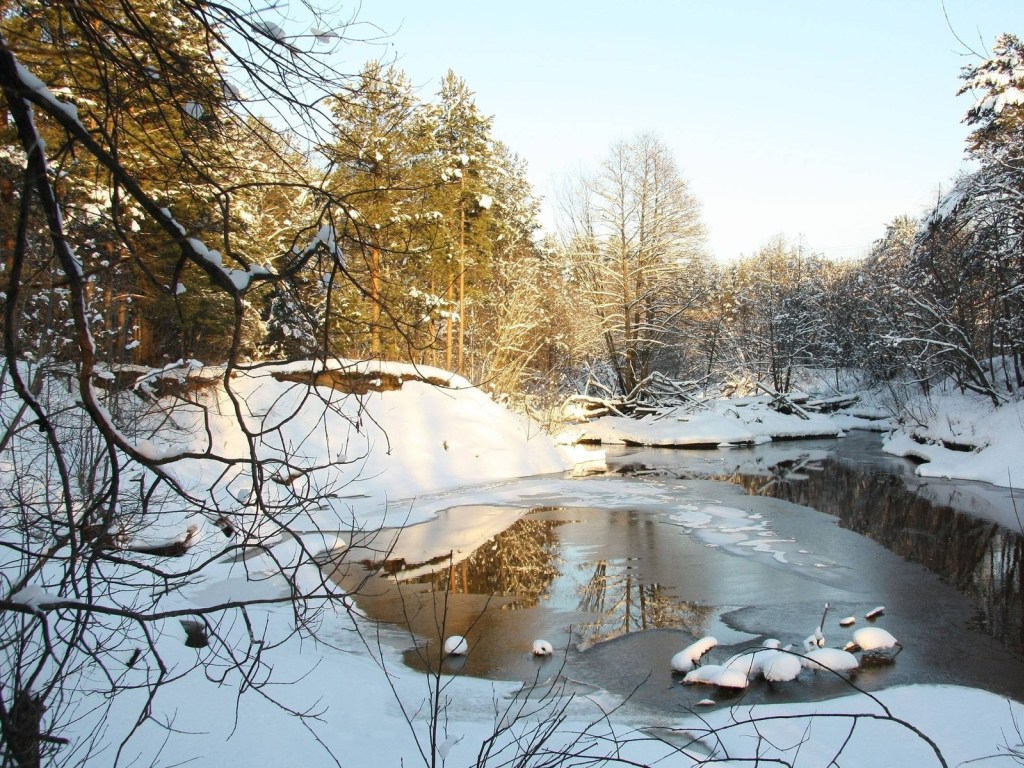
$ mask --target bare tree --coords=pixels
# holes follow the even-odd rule
[[[826,291],[821,279],[823,264],[820,258],[804,252],[803,248],[790,245],[780,236],[756,252],[752,257],[740,261],[734,270],[733,299],[737,305],[730,320],[732,338],[739,348],[737,355],[742,368],[759,381],[767,381],[777,392],[787,392],[791,389],[794,371],[797,367],[817,364],[820,358],[823,329],[820,302]]]
[[[698,280],[705,257],[704,230],[699,218],[699,206],[666,147],[654,135],[646,134],[614,144],[597,174],[583,178],[562,196],[561,240],[575,279],[592,312],[599,318],[607,362],[614,368],[618,387],[627,395],[659,366],[659,355],[683,337],[687,314],[705,290]]]

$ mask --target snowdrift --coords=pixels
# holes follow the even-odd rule
[[[906,424],[886,438],[882,449],[894,455],[924,461],[915,471],[919,476],[980,481],[1003,487],[1024,488],[1024,401],[1013,402],[994,408],[986,398],[969,394],[956,393],[943,395],[934,394],[929,398],[916,400],[907,410],[913,414]]]
[[[391,363],[334,361],[325,365],[307,362],[259,367],[233,374],[227,386],[217,369],[189,373],[190,379],[206,382],[193,390],[189,405],[167,403],[177,430],[162,430],[139,445],[159,458],[188,454],[170,465],[170,471],[192,492],[223,507],[245,505],[254,485],[247,459],[254,454],[272,480],[263,487],[281,507],[304,506],[317,529],[335,529],[340,525],[379,525],[389,506],[408,514],[408,499],[459,487],[564,471],[585,457],[579,450],[558,445],[529,420],[504,408],[463,378],[436,368]]]

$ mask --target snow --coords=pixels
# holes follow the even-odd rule
[[[443,648],[445,655],[459,656],[467,654],[469,650],[468,642],[465,637],[458,635],[452,635],[445,640]]]
[[[761,658],[761,670],[765,679],[771,682],[788,682],[798,678],[802,664],[800,659],[794,654],[778,650],[767,650],[765,658]]]
[[[773,441],[817,437],[841,437],[852,428],[885,432],[883,451],[923,462],[915,472],[922,477],[976,481],[1006,488],[1024,488],[1024,401],[1010,401],[994,409],[989,399],[981,395],[954,391],[910,398],[901,405],[902,426],[893,417],[883,418],[884,410],[867,397],[862,404],[847,410],[829,414],[810,413],[808,420],[795,414],[783,414],[771,407],[768,396],[703,401],[700,410],[674,408],[636,418],[606,416],[565,428],[556,437],[562,443],[592,443],[684,448],[758,445]]]
[[[51,592],[38,585],[28,585],[11,595],[10,599],[13,604],[20,604],[35,609],[58,603],[64,602],[67,599]]]
[[[536,504],[570,495],[582,505],[613,507],[666,503],[657,485],[623,478],[569,478],[563,474],[580,461],[601,462],[602,453],[557,443],[456,375],[426,367],[334,361],[327,370],[356,373],[370,381],[399,380],[399,389],[344,396],[321,385],[310,399],[306,386],[286,379],[311,373],[309,362],[240,371],[230,382],[247,422],[267,427],[257,448],[262,459],[300,473],[290,487],[334,488],[335,496],[320,508],[307,510],[294,521],[295,536],[274,539],[261,556],[219,565],[204,582],[166,601],[167,610],[207,606],[227,600],[251,601],[250,621],[265,634],[280,706],[318,713],[321,721],[304,725],[258,694],[239,696],[238,680],[215,685],[199,669],[162,689],[152,703],[153,713],[121,755],[120,763],[149,764],[160,752],[160,763],[317,765],[329,762],[324,745],[347,764],[416,762],[424,745],[429,760],[430,679],[404,666],[400,655],[411,639],[400,630],[370,626],[344,601],[328,604],[317,639],[295,638],[273,649],[295,618],[287,608],[260,604],[288,592],[281,571],[295,573],[300,586],[325,595],[333,588],[305,556],[355,545],[343,530],[389,525],[401,527],[392,555],[422,563],[444,550],[456,562],[521,514],[524,498]],[[575,733],[601,734],[586,741],[587,755],[642,764],[696,766],[712,754],[742,761],[756,748],[759,758],[809,766],[829,764],[842,747],[844,764],[934,764],[930,744],[900,723],[904,720],[936,743],[949,765],[991,756],[986,765],[1014,766],[1024,705],[977,689],[922,684],[808,703],[727,707],[694,715],[667,712],[658,723],[640,720],[608,692],[590,691],[567,702],[564,722],[547,747],[572,749]],[[480,748],[515,706],[518,685],[445,674],[438,753],[451,765],[474,764]],[[670,517],[703,541],[795,571],[826,558],[800,556],[800,543],[772,535],[768,522],[724,503],[681,505]],[[211,448],[228,457],[244,455],[248,445],[236,424],[220,371],[177,361],[161,375],[194,375],[211,383],[201,400],[210,410],[210,433],[194,429],[199,412],[175,412],[182,434],[151,438],[148,450],[163,452]],[[720,663],[691,668],[717,645],[707,636],[680,653],[691,664],[684,681],[742,689],[758,671],[769,681],[785,683],[799,676],[799,655],[767,647]],[[714,409],[687,420],[674,417],[650,424],[679,440],[687,432],[720,439],[722,425],[747,435],[775,437],[796,429],[755,400]],[[189,535],[200,554],[224,545],[221,532],[181,510],[135,532],[136,544],[168,543]],[[232,474],[200,458],[170,466],[178,479],[226,504],[238,504],[247,483],[241,468]],[[199,651],[184,646],[176,617],[154,635],[171,674],[185,673]],[[119,695],[107,717],[105,739],[116,744],[134,724],[146,692]],[[835,648],[818,648],[805,655],[810,669],[854,670],[857,657]],[[474,515],[450,520],[444,530],[415,525],[473,500]],[[43,588],[26,587],[13,601],[38,606],[53,598]],[[990,424],[974,432],[997,444],[1001,431]],[[349,461],[328,469],[325,456]],[[111,765],[113,750],[94,762]],[[797,759],[787,745],[800,745]],[[141,388],[155,375],[139,377]],[[556,694],[545,701],[568,701]]]
[[[65,115],[68,119],[81,126],[77,107],[73,104],[59,100],[47,87],[41,79],[15,59],[15,69],[21,82],[28,88],[34,92],[52,107]]]
[[[680,672],[690,672],[699,661],[705,655],[713,648],[718,645],[717,639],[711,636],[707,636],[695,642],[675,655],[671,660],[670,665],[673,671]]]
[[[803,664],[810,670],[829,670],[835,672],[842,672],[856,669],[859,665],[857,658],[851,653],[845,650],[825,647],[813,649],[804,655]]]
[[[300,250],[296,249],[296,253],[303,256],[313,253],[320,245],[324,246],[332,256],[339,260],[342,266],[344,265],[343,255],[340,247],[337,242],[337,234],[332,224],[324,223],[305,248]],[[354,220],[359,219],[359,214],[354,210],[349,210],[347,215]]]
[[[722,688],[742,689],[749,686],[749,678],[744,670],[734,668],[721,665],[708,664],[700,667],[686,674],[683,681],[684,684],[701,684],[712,685]]]
[[[232,283],[238,292],[244,292],[250,285],[255,276],[270,273],[267,268],[256,265],[250,265],[245,269],[228,268],[223,265],[223,257],[219,251],[211,249],[201,240],[192,237],[186,239],[195,254],[212,267],[223,273]]]
[[[338,37],[337,33],[329,30],[321,30],[317,28],[310,29],[310,34],[313,35],[317,42],[322,45],[327,45],[332,43],[339,38]]]
[[[273,22],[267,21],[261,21],[254,24],[254,28],[272,39],[276,42],[285,42],[286,34],[282,27]]]
[[[247,427],[264,430],[256,450],[268,467],[279,466],[274,493],[301,498],[307,489],[333,489],[320,507],[303,512],[293,525],[306,529],[345,530],[354,522],[369,527],[420,522],[431,515],[424,505],[411,506],[414,499],[455,488],[568,470],[578,461],[602,458],[579,447],[559,446],[528,421],[504,409],[461,377],[430,367],[336,361],[325,369],[371,382],[386,376],[402,383],[400,392],[372,391],[347,397],[327,387],[316,387],[311,394],[303,380],[310,375],[310,363],[269,366],[238,374],[231,379],[232,397],[224,390],[220,369],[190,372],[216,383],[199,394],[199,404],[206,408],[179,408],[174,415],[184,432],[137,444],[147,457],[160,458],[188,451],[199,453],[209,450],[223,458],[240,460],[248,455],[249,442],[236,421],[233,398],[237,400]],[[249,485],[243,463],[226,472],[220,460],[195,458],[177,462],[167,470],[195,493],[236,504],[231,489]],[[413,546],[417,535],[410,531],[402,546]],[[210,420],[210,439],[204,421]],[[295,381],[279,380],[290,375]]]
[[[863,627],[854,631],[852,637],[852,644],[857,647],[866,652],[877,650],[893,648],[898,642],[894,636],[886,630],[880,627]]]
[[[883,449],[893,455],[918,459],[925,462],[915,470],[921,477],[948,478],[979,481],[1002,487],[1024,488],[1024,401],[1006,403],[994,409],[987,399],[975,395],[956,393],[932,395],[927,410],[920,412],[917,422],[909,424],[894,432],[886,439]]]
[[[537,639],[532,643],[531,651],[534,656],[551,656],[554,651],[552,644],[544,639]]]
[[[737,419],[733,419],[717,414],[701,413],[696,415],[656,420],[652,415],[639,420],[612,416],[606,416],[563,433],[559,438],[566,441],[597,442],[604,444],[630,444],[654,446],[685,446],[735,444],[750,444],[757,441],[757,436]]]
[[[788,705],[727,709],[702,713],[701,721],[690,721],[684,734],[681,727],[663,737],[678,745],[683,740],[670,738],[681,734],[692,752],[716,756],[721,763],[728,754],[734,761],[726,765],[753,763],[806,766],[845,765],[939,765],[933,746],[921,736],[929,738],[943,755],[946,765],[959,765],[984,755],[984,765],[1009,766],[1020,764],[1004,748],[994,747],[985,753],[980,744],[1007,745],[1020,750],[1018,731],[1006,713],[999,715],[998,708],[1007,704],[980,691],[933,685],[925,691],[915,687],[889,689],[873,701],[855,696],[816,703],[799,715]],[[758,745],[758,761],[737,759],[739,755],[752,755],[752,746],[742,751],[742,744]],[[922,735],[911,732],[905,723],[919,727]],[[680,765],[708,764],[695,759],[691,763],[681,759]],[[841,749],[844,759],[835,760]],[[995,715],[997,722],[986,720]]]
[[[599,442],[605,444],[626,444],[668,447],[689,447],[761,444],[773,440],[818,437],[835,437],[850,426],[854,418],[848,416],[843,423],[822,414],[809,414],[809,419],[793,414],[784,414],[770,407],[768,397],[749,397],[724,400],[704,401],[705,410],[694,411],[679,408],[647,415],[639,419],[605,416],[588,423],[568,428],[560,434],[559,439],[565,442]]]

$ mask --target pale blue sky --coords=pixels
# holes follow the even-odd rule
[[[714,252],[720,259],[750,253],[780,232],[834,258],[860,255],[884,232],[884,224],[898,214],[918,215],[961,168],[966,128],[960,121],[971,97],[956,97],[960,67],[977,59],[965,54],[947,23],[977,50],[988,49],[999,32],[1024,33],[1024,0],[944,0],[924,0],[676,1],[634,0],[629,3],[518,0],[500,3],[463,0],[364,0],[358,17],[393,33],[377,54],[389,53],[429,98],[449,67],[466,80],[483,112],[494,117],[494,134],[527,160],[535,189],[550,203],[561,180],[579,166],[596,167],[614,140],[653,130],[666,142],[700,202]],[[345,57],[374,56],[374,49],[357,46],[343,50]]]

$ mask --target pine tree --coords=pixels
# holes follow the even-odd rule
[[[355,283],[350,292],[354,304],[367,307],[363,320],[367,324],[368,346],[363,353],[375,357],[409,357],[414,349],[430,342],[423,339],[422,319],[431,313],[420,300],[430,251],[435,247],[440,219],[429,208],[434,146],[434,128],[431,111],[418,100],[407,77],[400,71],[371,61],[363,69],[356,89],[335,101],[334,108],[336,142],[326,151],[334,167],[329,186],[353,212],[348,241],[359,258],[349,264],[348,273]]]
[[[485,266],[492,252],[492,243],[488,231],[495,200],[494,180],[496,169],[494,156],[495,146],[491,136],[492,119],[480,113],[474,95],[464,80],[449,70],[442,82],[438,97],[438,114],[435,138],[440,165],[439,207],[448,223],[448,240],[444,280],[449,302],[457,308],[458,335],[457,344],[453,337],[455,318],[450,318],[446,328],[445,367],[459,371],[464,371],[468,302],[475,278]]]
[[[153,197],[200,233],[212,231],[219,223],[209,215],[211,196],[205,173],[221,154],[212,150],[224,124],[220,118],[226,102],[224,82],[214,60],[203,25],[187,8],[166,0],[151,0],[145,7],[94,2],[56,5],[32,1],[21,5],[3,20],[3,35],[18,52],[20,62],[42,80],[46,87],[66,100],[77,119],[119,166]],[[94,315],[96,336],[107,339],[106,356],[116,355],[115,345],[133,348],[144,360],[157,362],[164,352],[175,356],[192,351],[195,337],[204,334],[191,328],[196,319],[222,318],[231,309],[220,305],[217,297],[204,290],[204,280],[196,280],[189,301],[180,300],[182,286],[191,278],[168,237],[156,230],[147,231],[141,213],[109,171],[67,139],[64,130],[44,115],[39,120],[39,131],[62,150],[52,154],[49,162],[62,181],[61,197],[69,242],[85,266],[93,296],[102,296],[103,309]],[[58,279],[49,290],[60,291],[59,269],[50,270]]]

